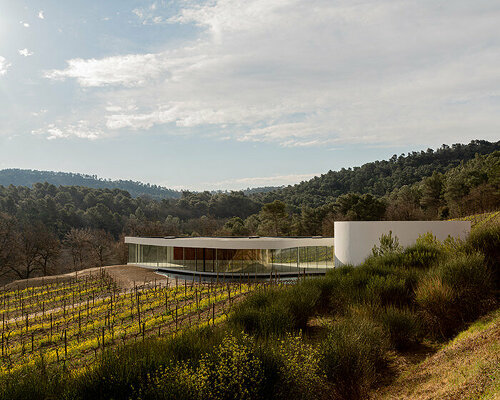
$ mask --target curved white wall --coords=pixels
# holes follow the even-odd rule
[[[470,231],[471,225],[470,221],[343,221],[334,223],[335,241],[335,266],[350,264],[353,265],[360,265],[372,252],[373,245],[379,245],[379,239],[382,234],[387,234],[392,230],[392,235],[398,237],[400,245],[407,246],[415,243],[416,239],[421,235],[430,232],[440,240],[444,240],[449,236],[465,239]]]

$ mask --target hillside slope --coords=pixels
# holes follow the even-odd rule
[[[306,206],[317,207],[332,202],[339,196],[348,193],[367,193],[378,196],[383,196],[405,185],[410,185],[420,181],[436,172],[444,172],[474,158],[476,154],[482,155],[491,153],[500,149],[500,141],[493,143],[481,140],[475,140],[466,145],[462,144],[444,145],[439,149],[403,154],[399,156],[395,155],[389,160],[376,161],[365,164],[359,167],[331,171],[298,184],[266,193],[259,193],[252,196],[265,203],[280,200],[294,206]]]
[[[97,189],[121,189],[129,192],[132,197],[137,197],[143,195],[148,195],[155,199],[174,198],[181,198],[181,192],[155,185],[129,180],[110,180],[99,178],[94,175],[90,175],[75,173],[18,169],[5,169],[0,171],[0,185],[5,186],[13,185],[31,187],[37,183],[42,183],[46,182],[58,186],[79,186]]]
[[[419,400],[442,399],[500,399],[500,309],[481,319],[475,323],[436,353],[417,365],[415,365],[401,375],[396,382],[374,394],[372,399],[406,399]]]

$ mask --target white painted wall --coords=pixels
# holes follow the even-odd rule
[[[470,221],[343,221],[334,223],[335,241],[335,266],[339,266],[348,264],[357,265],[361,264],[368,256],[372,254],[372,249],[374,245],[379,245],[381,234],[387,234],[392,230],[392,237],[396,236],[403,247],[413,244],[420,235],[430,232],[440,241],[445,240],[448,236],[463,239],[469,234],[471,227]]]

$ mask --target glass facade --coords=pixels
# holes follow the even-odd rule
[[[179,269],[200,272],[225,273],[243,273],[300,272],[304,270],[308,272],[318,272],[334,267],[334,255],[333,246],[320,246],[298,247],[283,249],[224,249],[163,246],[157,246],[134,244],[129,244],[129,263],[159,268]]]

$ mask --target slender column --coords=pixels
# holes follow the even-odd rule
[[[202,251],[203,257],[203,272],[206,272],[206,248],[203,248],[203,253]]]

